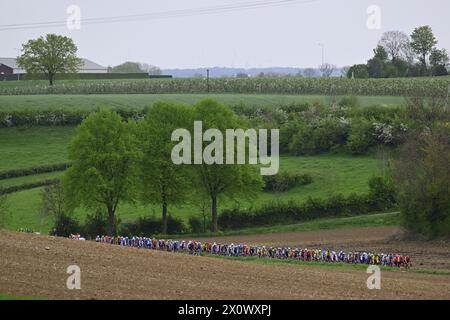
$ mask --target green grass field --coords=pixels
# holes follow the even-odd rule
[[[314,180],[313,184],[296,188],[284,193],[277,194],[261,192],[258,198],[251,202],[241,202],[240,207],[256,207],[271,201],[304,201],[308,196],[325,198],[337,193],[348,194],[352,192],[363,193],[368,192],[367,180],[373,175],[379,172],[380,163],[376,158],[367,156],[357,158],[340,155],[325,155],[321,156],[301,157],[281,157],[281,168],[286,171],[304,173],[310,173]],[[10,194],[8,198],[9,208],[12,215],[7,227],[11,229],[26,228],[47,232],[51,227],[52,223],[51,219],[40,220],[38,215],[42,188],[38,188]],[[118,215],[123,221],[130,220],[149,215],[160,215],[160,210],[158,206],[146,206],[125,204],[119,207]],[[187,222],[188,216],[200,214],[200,208],[188,203],[182,207],[172,207],[168,210],[173,216],[181,218]],[[237,205],[234,201],[224,200],[219,203],[221,209]],[[83,221],[87,211],[79,209],[75,214],[79,220]],[[9,183],[9,179],[2,182]]]
[[[212,94],[208,95],[196,94],[137,94],[129,95],[119,94],[115,95],[105,94],[103,95],[41,95],[19,96],[0,96],[0,111],[20,110],[31,109],[64,109],[91,110],[103,107],[114,108],[125,108],[142,109],[149,106],[158,101],[169,101],[188,104],[193,104],[205,98],[213,98],[225,104],[230,105],[245,104],[251,106],[269,106],[286,105],[294,103],[308,103],[317,102],[328,103],[330,98],[318,95],[272,95],[228,94]],[[358,98],[361,106],[382,105],[398,105],[404,103],[404,98],[400,97],[387,97],[379,96],[375,97],[367,96],[362,96]]]
[[[56,164],[65,162],[67,158],[67,154],[66,150],[69,139],[73,136],[75,128],[71,127],[33,127],[31,128],[0,128],[0,171],[25,168],[42,165],[51,164]]]

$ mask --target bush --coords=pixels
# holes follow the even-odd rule
[[[135,221],[129,221],[121,224],[119,233],[124,236],[149,236],[161,233],[162,219],[154,216],[148,216],[146,217],[142,217]],[[168,234],[180,234],[186,231],[183,221],[181,219],[175,218],[169,215],[167,223],[167,230]]]
[[[395,187],[392,181],[386,178],[380,177],[372,177],[369,181],[369,196],[375,207],[379,210],[386,210],[392,207],[396,202],[396,192]]]
[[[12,170],[0,172],[0,180],[8,179],[27,176],[35,175],[44,173],[48,173],[62,171],[66,170],[71,165],[67,163],[62,164],[48,165],[32,167],[33,168],[19,169]]]
[[[345,96],[339,100],[338,105],[342,107],[355,108],[359,107],[360,105],[359,101],[357,97],[353,95],[349,96]]]
[[[82,229],[80,226],[78,221],[74,218],[68,215],[64,214],[60,214],[55,217],[54,227],[53,230],[52,234],[56,236],[65,237],[69,237],[71,233],[72,234],[81,233]]]
[[[93,239],[94,238],[98,235],[104,235],[108,234],[107,225],[108,227],[108,218],[106,214],[99,212],[98,212],[94,214],[88,214],[86,218],[85,223],[83,227],[83,234],[85,237]],[[116,222],[116,226],[121,224]]]
[[[271,192],[284,192],[289,190],[295,187],[309,184],[313,181],[311,176],[307,174],[291,174],[284,172],[276,175],[270,176],[265,176],[263,177],[265,184],[264,191]]]
[[[356,118],[358,119],[352,120],[348,138],[346,145],[346,147],[350,153],[355,154],[362,154],[368,151],[371,146],[375,144],[375,140],[373,136],[372,127],[373,127],[371,122],[362,118]]]

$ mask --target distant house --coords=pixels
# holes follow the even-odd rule
[[[24,74],[27,72],[23,69],[19,68],[16,62],[16,58],[0,58],[0,74]],[[83,66],[80,68],[79,73],[107,73],[107,68],[100,65],[92,61],[87,59],[83,59]],[[6,73],[10,71],[12,73]]]
[[[13,73],[13,68],[10,67],[4,64],[1,64],[0,62],[0,75],[12,75]]]

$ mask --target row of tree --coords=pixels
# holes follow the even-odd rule
[[[430,76],[437,76],[448,75],[449,55],[445,49],[438,49],[436,46],[438,42],[430,26],[422,26],[415,29],[409,37],[405,32],[397,31],[388,31],[383,34],[377,46],[374,50],[374,56],[364,64],[356,64],[346,70],[347,77],[352,78],[378,78],[401,77]]]
[[[48,34],[46,35],[29,41],[23,44],[21,53],[17,60],[17,64],[29,74],[42,74],[46,75],[49,81],[49,85],[52,86],[56,75],[59,74],[78,73],[83,64],[83,59],[77,58],[77,52],[78,48],[72,39],[67,37],[54,34]],[[162,75],[161,69],[155,66],[143,63],[135,62],[126,62],[122,64],[114,67],[108,67],[108,72],[115,73],[147,73],[150,75]]]
[[[203,129],[214,128],[219,129],[224,135],[226,129],[242,127],[241,120],[228,108],[212,100],[205,100],[192,107],[168,103],[157,103],[149,110],[146,119],[137,121],[131,120],[125,121],[112,110],[102,110],[91,115],[80,125],[75,136],[69,146],[69,156],[72,166],[65,173],[62,180],[66,206],[70,212],[79,207],[83,207],[89,210],[108,212],[108,231],[114,235],[117,208],[123,203],[131,203],[140,202],[147,205],[156,204],[161,206],[162,214],[162,233],[166,233],[169,206],[181,205],[189,201],[208,200],[211,208],[211,231],[216,232],[218,228],[218,201],[224,197],[235,198],[253,198],[262,190],[264,183],[256,167],[248,165],[175,165],[171,158],[172,150],[177,143],[171,141],[172,132],[179,128],[185,128],[193,133],[194,119],[203,122]]]

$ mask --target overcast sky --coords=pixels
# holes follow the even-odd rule
[[[183,14],[171,18],[96,24],[88,24],[81,21],[81,30],[69,30],[66,26],[9,30],[0,30],[0,57],[15,57],[23,42],[47,33],[63,34],[73,38],[79,49],[79,56],[90,59],[105,66],[119,64],[125,61],[136,61],[149,63],[165,68],[209,67],[216,66],[239,67],[269,67],[273,66],[316,67],[321,63],[321,42],[325,47],[325,61],[340,66],[363,63],[369,58],[382,33],[389,30],[400,30],[410,34],[414,27],[427,24],[431,26],[439,42],[438,47],[450,48],[450,0],[319,0],[307,2],[299,0],[277,6],[247,10],[237,9],[231,12],[187,16]],[[239,4],[259,1],[254,0],[61,0],[0,0],[0,26],[55,21],[64,21],[68,18],[67,9],[70,5],[80,6],[82,19],[110,17],[148,13],[169,12],[199,8],[212,8],[226,4]],[[375,15],[368,14],[367,9],[372,5],[378,6],[381,11],[380,29],[368,28],[367,21],[372,27]]]

